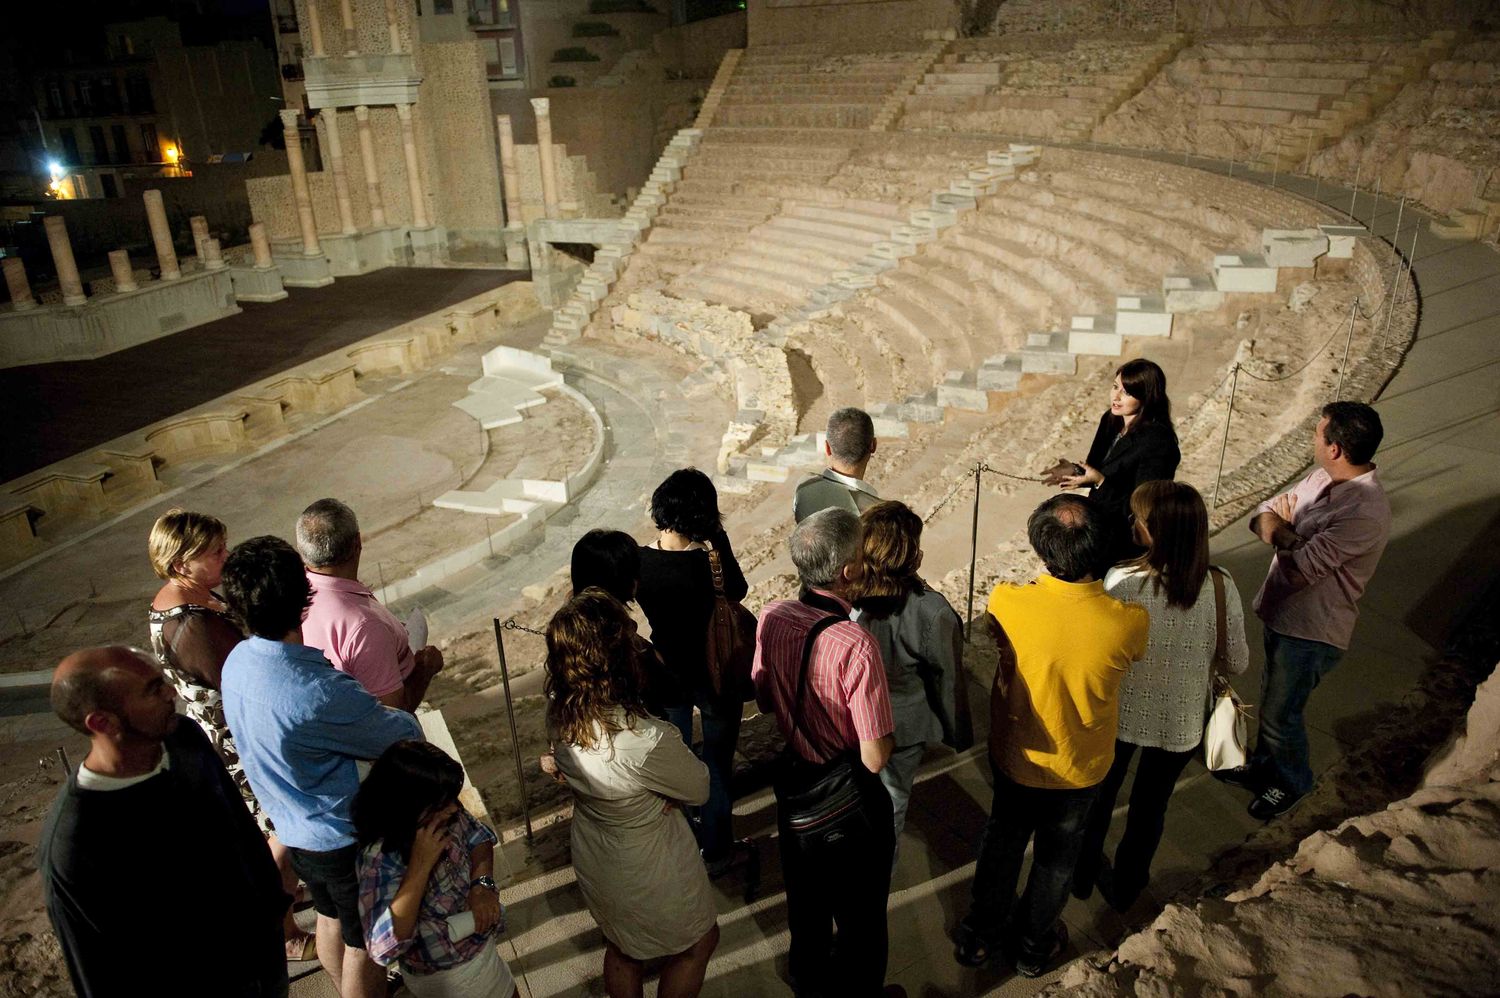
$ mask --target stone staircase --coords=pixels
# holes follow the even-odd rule
[[[933,46],[917,51],[895,51],[842,54],[829,51],[824,45],[811,44],[753,47],[742,57],[716,108],[715,123],[734,127],[767,128],[869,129],[877,122],[894,92],[910,89],[923,66],[931,62]]]
[[[712,123],[738,65],[744,54],[744,49],[730,49],[725,54],[706,93],[694,124],[695,129],[707,129]]]
[[[933,42],[928,48],[923,58],[913,66],[908,74],[889,95],[870,126],[870,131],[886,131],[895,123],[904,110],[906,97],[929,76],[930,67],[941,57],[948,47],[948,40],[939,40]]]

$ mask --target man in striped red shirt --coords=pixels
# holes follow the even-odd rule
[[[793,530],[788,547],[804,588],[800,599],[771,602],[761,613],[752,675],[761,709],[774,714],[791,751],[807,764],[834,764],[842,756],[852,756],[864,819],[856,828],[810,851],[789,828],[784,812],[777,815],[791,939],[789,959],[793,990],[799,995],[878,995],[883,985],[888,949],[886,908],[894,846],[891,799],[876,775],[891,756],[894,725],[885,674],[878,647],[868,632],[848,620],[850,593],[862,575],[860,520],[853,512],[832,507],[807,517]],[[805,690],[798,710],[798,690],[805,644],[814,626],[827,617],[839,621],[816,634],[808,661]],[[838,925],[838,946],[833,941],[833,925]]]

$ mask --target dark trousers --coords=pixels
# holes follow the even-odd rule
[[[1265,665],[1262,677],[1257,744],[1251,755],[1250,764],[1267,777],[1271,785],[1300,796],[1310,791],[1314,784],[1304,713],[1309,697],[1321,680],[1342,659],[1343,651],[1327,643],[1279,634],[1267,626],[1264,631]]]
[[[1128,905],[1148,883],[1151,864],[1163,833],[1165,814],[1177,780],[1197,749],[1176,752],[1150,747],[1142,748],[1131,743],[1116,740],[1114,761],[1092,805],[1075,874],[1078,883],[1091,886],[1097,877],[1103,857],[1104,843],[1119,793],[1123,786],[1131,760],[1139,748],[1140,757],[1130,795],[1124,834],[1116,851],[1113,869],[1115,899]]]
[[[688,809],[690,820],[705,861],[712,863],[727,858],[733,845],[732,814],[733,799],[731,785],[742,710],[740,703],[717,701],[709,692],[695,695],[694,703],[662,707],[662,716],[678,728],[689,748],[693,748],[693,707],[697,706],[701,714],[703,743],[699,754],[709,771],[710,783],[708,800],[700,807]]]
[[[1075,789],[1039,789],[1016,784],[997,769],[992,810],[984,830],[972,888],[972,904],[963,926],[991,946],[1000,943],[1009,926],[1020,955],[1041,957],[1050,956],[1053,927],[1066,902],[1083,839],[1087,817],[1098,787]],[[1032,865],[1024,894],[1017,905],[1015,893],[1028,841],[1033,843]]]
[[[860,833],[810,852],[803,850],[779,813],[778,818],[780,851],[786,895],[790,938],[789,962],[794,992],[798,995],[878,996],[882,991],[888,956],[887,904],[895,844],[892,805],[884,787],[872,773],[862,793],[867,827]]]

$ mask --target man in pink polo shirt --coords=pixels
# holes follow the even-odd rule
[[[357,580],[362,543],[356,516],[346,504],[327,497],[310,504],[299,517],[296,529],[297,547],[303,559],[314,598],[302,627],[303,643],[322,651],[336,668],[356,678],[370,694],[386,705],[414,712],[424,697],[433,676],[444,666],[441,651],[429,645],[413,652],[406,627],[376,600],[372,591]]]

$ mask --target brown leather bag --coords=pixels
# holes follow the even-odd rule
[[[723,568],[719,552],[709,549],[708,554],[714,590],[714,603],[709,622],[705,652],[705,661],[714,693],[722,699],[744,702],[755,698],[751,676],[757,627],[757,618],[739,603],[729,599],[726,594]]]

